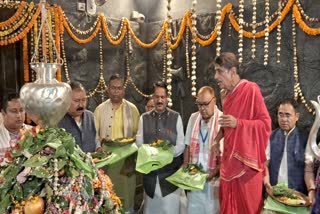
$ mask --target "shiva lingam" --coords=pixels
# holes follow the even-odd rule
[[[316,140],[318,131],[320,127],[320,94],[318,97],[318,103],[314,101],[311,100],[311,102],[313,105],[314,106],[316,115],[315,120],[309,134],[308,142],[309,144],[310,145],[315,157],[318,159],[320,159],[320,149],[318,145],[317,144]]]
[[[71,89],[69,85],[58,81],[55,77],[57,70],[61,68],[63,61],[58,54],[51,30],[47,22],[47,11],[45,7],[46,1],[42,0],[40,3],[42,19],[37,42],[35,44],[35,51],[31,59],[30,67],[36,72],[37,80],[31,83],[27,83],[21,88],[20,95],[21,100],[29,117],[38,125],[45,127],[55,127],[68,110],[71,103]],[[54,63],[48,63],[44,52],[42,62],[35,62],[38,55],[38,46],[42,32],[42,28],[45,26],[48,31],[49,37],[52,41],[57,58]],[[47,38],[42,35],[43,42]]]

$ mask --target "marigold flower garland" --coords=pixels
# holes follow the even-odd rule
[[[293,13],[297,23],[299,26],[303,31],[305,33],[309,35],[316,36],[316,35],[320,35],[320,28],[311,28],[308,26],[307,25],[302,19],[301,15],[297,6],[295,4],[293,7]]]
[[[14,25],[4,27],[3,29],[5,30],[1,31],[0,32],[0,37],[3,37],[8,35],[14,32],[18,29],[24,24],[26,24],[29,14],[32,14],[32,11],[34,7],[34,4],[30,4],[30,5],[25,13],[21,14],[18,18],[13,24]]]
[[[22,1],[19,5],[18,9],[17,10],[14,15],[10,17],[10,18],[3,22],[0,22],[0,29],[8,27],[13,23],[17,21],[17,20],[21,15],[27,5],[28,4],[24,1]]]
[[[184,16],[179,30],[177,36],[176,41],[172,44],[171,44],[170,48],[172,49],[176,49],[179,45],[183,37],[183,35],[185,30],[188,17],[189,16]]]
[[[57,5],[54,5],[54,10],[55,32],[55,40],[57,52],[58,55],[61,56],[61,48],[60,43],[61,45],[60,36],[60,26],[59,26],[61,22],[59,14],[59,9]],[[59,68],[56,73],[56,79],[61,82],[62,81],[61,68]]]
[[[152,48],[159,43],[161,39],[165,34],[166,30],[166,25],[167,27],[166,20],[162,27],[159,33],[155,39],[151,42],[149,43],[145,43],[140,40],[135,34],[133,30],[130,25],[130,22],[126,19],[126,23],[128,27],[128,31],[129,30],[133,38],[139,46],[143,47],[144,48]]]
[[[306,15],[299,1],[300,0],[296,0],[295,3],[295,4],[298,8],[298,9],[305,20],[306,20],[313,23],[320,22],[320,18],[308,17],[310,16]]]
[[[93,97],[99,90],[100,89],[102,89],[103,92],[107,86],[106,85],[103,74],[104,67],[103,64],[103,48],[102,35],[102,31],[100,28],[99,33],[99,79],[98,83],[96,87],[93,91],[88,93],[87,98]]]
[[[9,39],[4,40],[0,40],[0,46],[5,45],[11,44],[16,42],[24,38],[30,30],[36,21],[40,13],[40,9],[38,7],[36,11],[34,14],[31,19],[31,20],[23,30],[14,37]]]
[[[53,50],[53,41],[54,41],[56,40],[47,39],[49,52],[49,62],[53,62],[54,55]],[[47,16],[48,28],[52,29],[51,30],[51,32],[53,32],[53,28],[52,19],[53,8],[50,8],[48,11]],[[46,37],[48,38],[48,30],[46,33]]]
[[[118,45],[122,42],[126,35],[127,29],[128,29],[128,25],[129,21],[125,18],[123,19],[121,23],[121,27],[119,31],[120,32],[121,32],[119,36],[119,34],[115,37],[111,35],[109,30],[105,19],[101,13],[100,21],[101,19],[102,23],[102,26],[104,34],[106,38],[109,42],[110,44],[118,46],[116,45]]]
[[[89,37],[85,39],[81,39],[76,36],[72,31],[69,26],[67,21],[65,20],[67,19],[63,19],[62,21],[64,26],[71,38],[75,41],[80,44],[86,44],[92,41],[96,36],[99,31],[99,30],[101,26],[101,15],[100,18],[97,24],[95,29],[91,35]]]
[[[286,5],[281,14],[281,18],[280,23],[282,22],[289,12],[293,4],[294,4],[294,0],[288,0],[287,4]],[[239,25],[235,19],[234,15],[231,12],[229,15],[229,20],[233,27],[236,31],[239,31]],[[279,21],[280,20],[276,20],[270,25],[269,26],[268,31],[269,33],[273,31],[276,26],[278,25]],[[255,36],[255,38],[260,38],[264,36],[265,36],[265,29],[261,31],[256,33]],[[243,30],[243,35],[248,38],[253,38],[253,37],[252,33],[245,30]]]
[[[217,30],[215,27],[215,29],[211,35],[211,37],[207,40],[203,40],[197,36],[195,38],[197,42],[198,43],[202,46],[207,46],[211,44],[216,39],[217,35]],[[224,21],[226,14],[230,12],[232,8],[232,4],[230,3],[229,3],[222,9],[221,18],[221,23],[224,23]],[[188,23],[187,21],[190,30],[191,32],[192,25],[190,16],[189,14]]]
[[[28,39],[26,35],[23,39],[23,61],[24,77],[24,81],[25,83],[30,81],[29,70],[29,65],[28,48]]]
[[[315,113],[306,101],[306,100],[302,91],[301,86],[299,82],[299,75],[298,62],[297,49],[296,30],[296,26],[294,14],[292,14],[292,35],[293,53],[293,61],[294,79],[294,99],[298,101],[299,97],[302,103],[305,107],[308,112],[311,114],[312,110],[314,115]]]

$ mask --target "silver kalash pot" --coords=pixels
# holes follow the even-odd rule
[[[308,142],[311,147],[312,150],[314,155],[317,159],[320,159],[320,147],[319,149],[320,143],[318,147],[316,140],[318,131],[319,131],[320,125],[320,94],[318,97],[318,103],[314,101],[311,100],[310,102],[312,103],[315,109],[316,116],[312,127],[309,134]]]
[[[47,17],[46,0],[40,0],[39,6],[41,11],[41,24],[37,41],[36,40],[35,51],[31,59],[30,67],[36,72],[37,80],[32,83],[27,83],[20,89],[20,98],[25,106],[25,109],[29,117],[38,125],[45,127],[55,127],[68,110],[71,103],[71,88],[68,84],[57,81],[55,77],[58,69],[62,67],[63,61],[59,55],[52,35],[52,31],[47,22]],[[46,54],[43,54],[43,58],[41,62],[36,62],[35,60],[39,54],[39,48],[40,38],[42,42],[47,40],[46,37],[42,35],[43,30],[48,31],[49,38],[52,42],[56,56],[57,57],[54,63],[47,63]]]
[[[20,93],[20,100],[24,103],[26,112],[31,119],[38,125],[45,127],[53,127],[57,126],[58,122],[63,118],[65,114],[68,110],[71,103],[71,90],[70,86],[66,83],[61,82],[57,81],[55,77],[57,71],[61,66],[63,64],[55,63],[30,63],[31,68],[36,72],[37,76],[36,81],[31,83],[27,83],[21,88]]]

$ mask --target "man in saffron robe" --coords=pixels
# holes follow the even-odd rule
[[[223,104],[223,115],[219,119],[222,130],[218,135],[216,139],[215,150],[219,148],[219,140],[224,136],[224,146],[221,160],[220,173],[220,212],[226,214],[232,214],[243,213],[250,214],[259,213],[262,206],[262,199],[263,177],[266,160],[266,149],[271,130],[271,120],[265,104],[263,97],[257,84],[240,78],[238,73],[239,63],[236,57],[233,53],[223,53],[214,59],[215,73],[214,77],[220,88],[226,90],[226,94]]]

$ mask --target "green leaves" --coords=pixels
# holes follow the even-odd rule
[[[44,165],[48,162],[51,157],[52,156],[42,156],[39,154],[37,154],[33,156],[29,159],[23,163],[23,166],[28,167],[36,167]]]

